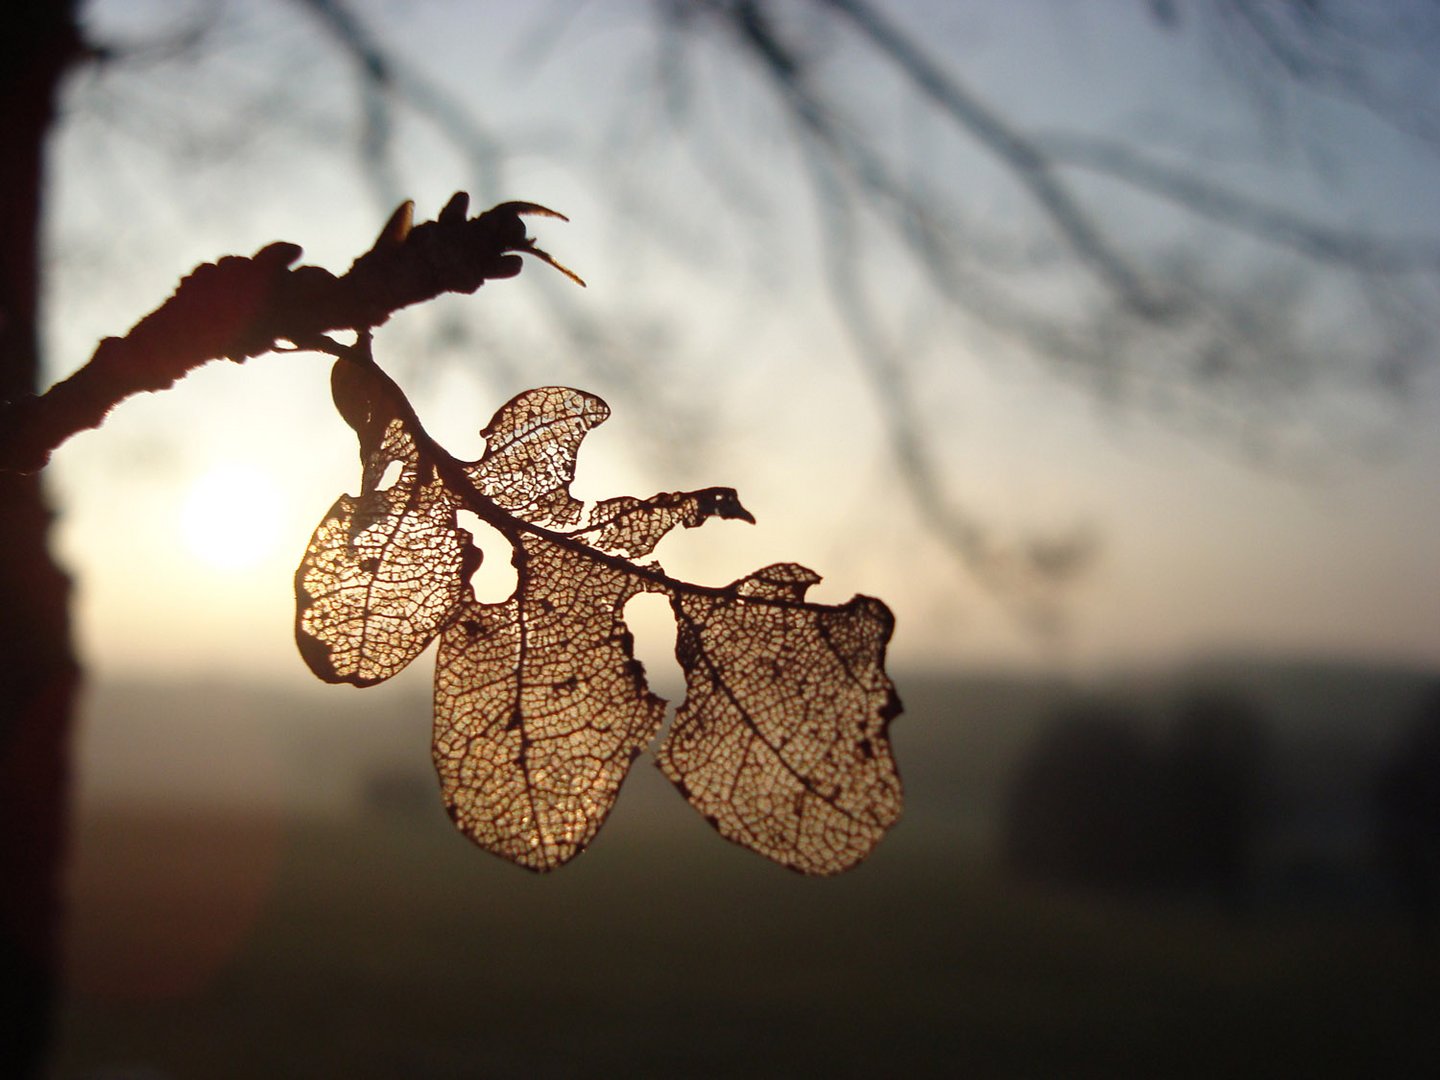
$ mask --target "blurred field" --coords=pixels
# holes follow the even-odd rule
[[[1433,1075],[1440,1058],[1440,968],[1385,903],[1267,903],[1235,916],[1183,895],[1123,895],[1014,885],[996,870],[984,811],[1014,754],[990,738],[966,740],[942,709],[954,687],[916,685],[895,737],[911,794],[908,817],[865,866],[836,880],[804,880],[720,840],[642,760],[594,847],[559,873],[537,878],[469,847],[418,783],[424,744],[349,809],[171,805],[113,798],[83,803],[72,884],[71,987],[54,1073],[57,1077],[942,1076]],[[1017,729],[1034,728],[1055,688],[1004,692],[973,685],[963,699],[978,730],[986,721],[985,693]]]

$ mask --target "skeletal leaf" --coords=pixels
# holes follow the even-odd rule
[[[502,407],[481,433],[486,441],[486,452],[481,459],[467,470],[473,483],[498,506],[537,525],[573,525],[581,515],[583,505],[571,497],[568,487],[575,474],[577,449],[587,432],[609,418],[609,407],[597,397],[568,388],[549,387],[523,392]]]
[[[659,731],[665,702],[649,692],[620,611],[640,585],[629,574],[533,535],[522,533],[516,563],[519,584],[513,597],[501,605],[467,603],[440,640],[435,687],[434,757],[446,806],[459,827],[481,846],[531,869],[550,869],[573,857],[592,839],[613,804],[632,761]]]
[[[547,387],[517,395],[485,427],[486,453],[472,464],[454,460],[424,433],[402,393],[369,359],[367,338],[357,359],[341,359],[335,377],[336,405],[361,437],[362,495],[342,496],[318,528],[297,574],[297,636],[306,659],[322,678],[364,684],[393,675],[438,636],[433,754],[445,803],[458,827],[478,845],[533,870],[552,870],[583,850],[604,823],[632,761],[659,733],[666,704],[648,689],[623,613],[627,600],[644,591],[667,596],[678,625],[676,653],[686,676],[686,697],[656,755],[664,773],[723,836],[805,874],[839,873],[863,859],[900,815],[901,789],[887,730],[901,707],[882,665],[894,620],[883,602],[864,596],[834,607],[804,599],[817,575],[794,563],[768,567],[720,589],[670,578],[656,563],[637,564],[675,527],[695,528],[713,517],[753,521],[732,488],[606,499],[587,509],[570,491],[583,438],[610,414],[601,399],[569,388]],[[480,557],[455,518],[458,509],[473,511],[509,541],[516,578],[515,593],[500,604],[475,602],[466,584]],[[398,461],[401,475],[390,487],[380,487],[385,471]]]
[[[678,524],[688,528],[698,527],[711,517],[742,520],[754,524],[754,519],[740,503],[736,492],[729,488],[710,488],[694,492],[661,493],[645,500],[624,496],[597,503],[586,528],[577,534],[596,546],[632,558],[648,555],[662,538]]]
[[[320,679],[364,686],[382,681],[403,670],[452,617],[469,576],[470,534],[456,524],[456,502],[430,463],[423,463],[411,431],[380,395],[372,399],[366,381],[352,362],[341,360],[331,381],[338,409],[356,431],[361,443],[362,489],[360,496],[341,495],[315,530],[295,577],[297,601],[296,635],[301,654]],[[388,469],[398,462],[400,477],[389,487],[380,486]]]
[[[671,599],[678,623],[677,656],[686,675],[687,695],[657,754],[659,765],[681,792],[725,837],[808,874],[833,874],[863,859],[901,814],[901,787],[885,731],[900,705],[881,665],[894,620],[885,605],[869,597],[857,597],[839,608],[803,604],[804,592],[819,578],[804,567],[785,563],[751,575],[720,594],[676,593]]]

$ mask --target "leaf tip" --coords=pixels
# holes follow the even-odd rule
[[[566,222],[570,220],[566,215],[542,205],[524,201],[511,201],[495,207],[493,211],[507,212],[523,216],[540,216],[554,218]]]
[[[269,244],[258,250],[253,258],[256,263],[270,264],[277,268],[290,266],[299,259],[303,251],[299,245],[288,242],[280,241]]]
[[[467,193],[463,191],[458,191],[451,197],[442,209],[437,217],[437,221],[444,223],[455,221],[465,221],[470,201]]]
[[[547,252],[532,245],[524,249],[527,253],[536,257],[548,265],[557,270],[573,282],[581,287],[587,287],[587,283],[576,273],[561,263]]]
[[[413,200],[405,200],[396,209],[381,230],[372,248],[376,251],[400,246],[408,237],[413,227],[413,223],[415,204]]]
[[[705,498],[701,508],[708,516],[717,516],[725,520],[739,520],[752,524],[756,524],[756,519],[742,504],[734,488],[711,488],[702,493]]]

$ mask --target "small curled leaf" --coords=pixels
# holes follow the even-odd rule
[[[405,668],[452,617],[468,576],[462,573],[470,534],[455,527],[455,507],[439,483],[420,483],[413,469],[406,469],[392,488],[339,498],[314,533],[296,576],[297,612],[297,643],[310,668],[323,680],[364,686],[384,681]]]
[[[296,638],[302,655],[313,671],[325,681],[369,685],[388,679],[409,664],[453,615],[472,570],[470,534],[457,526],[456,501],[422,457],[410,432],[360,366],[342,358],[336,365],[331,379],[337,408],[357,432],[361,445],[362,489],[360,496],[341,495],[315,530],[296,574]],[[399,463],[399,478],[387,488],[380,487],[387,470]]]

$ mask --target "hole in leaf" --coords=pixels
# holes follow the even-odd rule
[[[478,568],[472,574],[469,582],[474,599],[479,603],[493,604],[505,602],[514,594],[517,584],[517,573],[511,561],[513,550],[511,545],[502,534],[471,511],[461,510],[456,514],[460,527],[469,531],[473,537],[473,545],[481,551],[483,557]]]
[[[403,470],[402,462],[398,460],[392,460],[384,470],[377,485],[377,490],[386,490],[392,487],[399,479]]]
[[[669,602],[664,596],[654,593],[642,593],[631,598],[624,607],[623,616],[633,638],[635,656],[644,666],[646,680],[651,691],[669,702],[672,710],[684,693],[684,676],[675,655],[675,620]]]

